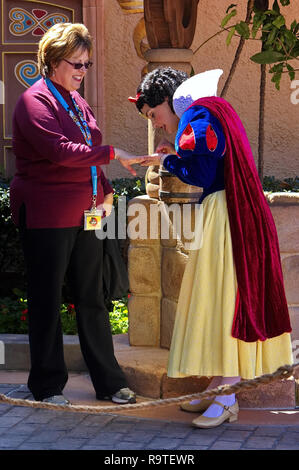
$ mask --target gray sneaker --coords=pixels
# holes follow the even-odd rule
[[[112,402],[120,404],[131,404],[136,403],[136,395],[133,391],[128,388],[122,388],[117,392],[113,394],[111,398]]]
[[[63,395],[56,395],[49,397],[42,400],[42,402],[47,403],[59,405],[70,405],[70,401],[66,399]]]

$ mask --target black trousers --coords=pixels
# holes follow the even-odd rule
[[[103,241],[97,238],[94,231],[84,231],[82,227],[50,229],[26,229],[25,207],[22,207],[20,218],[20,231],[24,252],[27,271],[29,334],[31,365],[28,381],[28,387],[37,401],[57,394],[61,394],[68,378],[63,351],[63,339],[60,318],[60,310],[63,284],[67,275],[74,302],[81,350],[98,398],[112,394],[121,388],[127,387],[126,379],[115,357],[108,312],[105,306],[102,287],[103,271]]]

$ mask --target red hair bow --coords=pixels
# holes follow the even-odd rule
[[[134,97],[130,97],[127,99],[131,102],[136,103],[138,100],[141,94],[141,92],[140,92],[136,94],[135,99]]]

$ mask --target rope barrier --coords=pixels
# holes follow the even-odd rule
[[[168,406],[196,398],[205,398],[220,395],[228,395],[234,393],[238,393],[245,390],[250,390],[259,386],[271,383],[272,382],[286,379],[293,375],[296,369],[299,368],[299,362],[291,365],[286,365],[279,367],[273,374],[265,374],[253,379],[241,381],[232,385],[221,385],[216,388],[197,393],[171,398],[153,400],[134,404],[110,405],[105,406],[77,405],[61,405],[30,400],[13,398],[0,393],[0,404],[5,403],[17,406],[25,406],[35,408],[40,408],[73,412],[97,413],[127,410],[144,409],[159,406]]]

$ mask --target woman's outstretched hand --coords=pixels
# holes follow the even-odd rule
[[[151,166],[160,165],[165,157],[166,157],[166,155],[162,153],[156,153],[154,154],[142,157],[142,161],[140,162],[141,166]]]
[[[137,174],[135,170],[131,165],[139,163],[140,164],[146,157],[139,156],[133,155],[121,149],[115,148],[114,147],[115,159],[118,160],[122,164],[124,168],[125,168],[134,176],[138,175]]]
[[[163,164],[163,162],[165,158],[168,154],[175,154],[175,148],[173,144],[166,139],[162,139],[164,140],[161,140],[156,148],[156,153],[143,157],[143,161],[139,163],[141,164],[141,166],[152,166]]]

